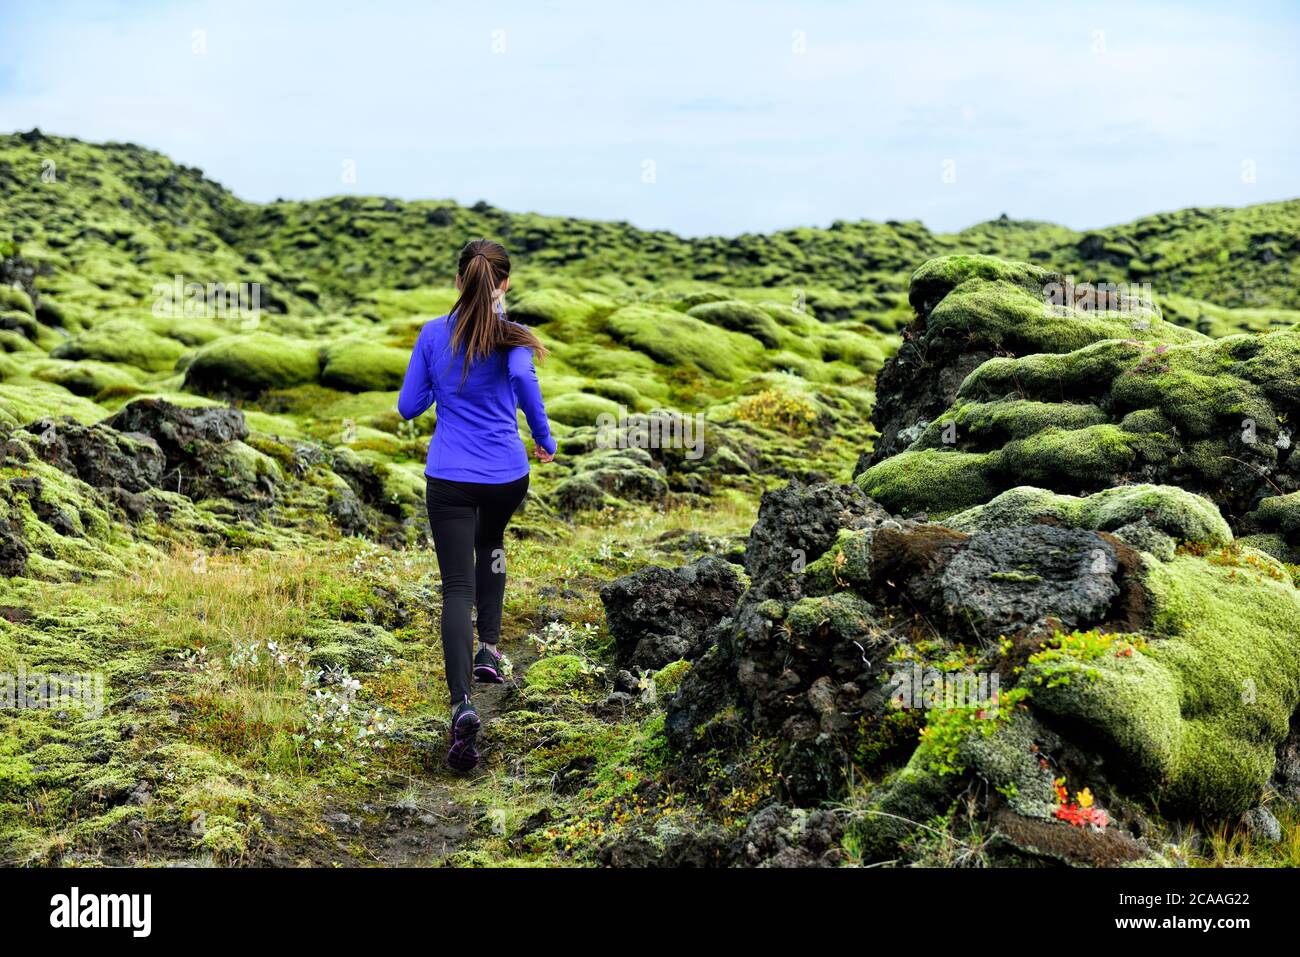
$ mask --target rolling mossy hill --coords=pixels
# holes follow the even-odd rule
[[[361,195],[254,205],[160,154],[128,144],[92,144],[33,132],[0,136],[0,671],[103,674],[107,710],[0,713],[0,862],[67,864],[90,862],[806,865],[861,862],[1111,864],[1217,858],[1241,818],[1295,827],[1300,743],[1290,731],[1299,697],[1300,468],[1290,455],[1300,407],[1300,202],[1168,213],[1089,233],[1003,218],[945,235],[913,222],[850,222],[757,235],[690,239],[613,223]],[[461,779],[446,770],[436,567],[425,536],[422,471],[437,412],[405,423],[395,396],[421,325],[451,308],[456,251],[478,235],[504,241],[516,262],[507,306],[550,350],[539,376],[561,453],[538,469],[513,531],[504,645],[518,670],[500,696],[485,692],[486,773]],[[959,707],[894,707],[888,674],[996,674],[1002,696]],[[1186,854],[1169,845],[1201,825],[1207,840]],[[1255,852],[1277,861],[1291,845],[1260,842]]]
[[[1242,333],[1215,339],[1167,322],[1143,305],[1091,310],[1048,307],[1024,290],[1027,266],[989,264],[960,257],[928,263],[913,278],[912,297],[924,310],[885,377],[905,369],[929,383],[929,394],[893,397],[877,411],[892,415],[890,441],[881,441],[856,478],[863,490],[893,512],[944,516],[984,503],[1012,487],[1029,485],[1078,495],[1141,482],[1179,486],[1212,500],[1234,525],[1294,535],[1281,524],[1285,510],[1273,506],[1254,516],[1263,501],[1300,490],[1300,467],[1292,455],[1292,433],[1300,411],[1300,332],[1293,328],[1265,333]],[[1295,560],[1289,545],[1281,545],[1279,558]]]

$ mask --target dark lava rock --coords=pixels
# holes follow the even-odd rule
[[[166,460],[158,444],[149,436],[129,435],[101,423],[85,427],[69,417],[40,419],[25,426],[24,430],[35,437],[32,447],[41,459],[97,488],[120,488],[133,493],[138,493],[161,484]]]
[[[132,402],[102,424],[138,439],[149,439],[160,449],[165,459],[164,473],[158,483],[159,487],[184,494],[196,500],[207,497],[222,498],[255,506],[269,504],[276,496],[275,481],[269,473],[254,474],[240,465],[240,459],[230,447],[231,442],[241,442],[249,435],[243,412],[233,408],[217,407],[185,408],[160,399],[142,399]]]
[[[768,806],[751,817],[741,842],[745,862],[752,866],[767,867],[837,867],[842,855],[840,845],[843,829],[841,821],[833,812],[821,810],[805,811],[777,804]]]
[[[346,535],[367,536],[372,530],[372,524],[368,519],[361,501],[352,489],[348,488],[331,493],[328,500],[327,511]]]
[[[9,521],[0,519],[0,576],[13,577],[25,574],[29,551],[20,534]]]
[[[861,527],[870,520],[886,517],[884,511],[853,485],[822,484],[807,486],[795,481],[781,488],[765,492],[761,500],[758,517],[749,535],[745,558],[745,568],[755,581],[792,574],[827,550],[834,542],[841,529]]]
[[[1073,866],[1116,867],[1143,859],[1147,854],[1132,836],[1117,828],[1094,829],[1019,815],[1002,807],[991,815],[992,830],[988,850],[995,860],[1010,856],[1008,863],[1023,866],[1047,862]]]
[[[733,842],[721,828],[713,825],[695,828],[666,829],[655,835],[636,833],[611,839],[597,850],[597,859],[603,866],[642,868],[709,868],[730,866],[737,862]]]
[[[1276,762],[1269,786],[1283,799],[1293,803],[1300,803],[1300,712],[1291,717],[1289,734],[1278,747]]]
[[[1095,532],[1038,525],[982,531],[969,538],[944,567],[937,582],[948,614],[969,626],[977,636],[989,639],[1044,627],[1048,618],[1053,618],[1067,631],[1102,620],[1121,589],[1114,579],[1120,567],[1114,547]]]
[[[743,589],[736,568],[720,558],[709,555],[676,570],[652,566],[614,580],[601,588],[601,598],[619,662],[647,669],[659,668],[677,659],[697,657],[705,651],[704,637],[713,624],[730,613]]]
[[[747,733],[737,720],[728,722],[712,720],[715,715],[730,713],[740,714],[738,709],[730,706],[739,704],[734,661],[729,651],[716,643],[696,662],[676,693],[666,703],[665,734],[670,746],[680,753],[690,753],[696,748],[707,750],[738,744],[747,738]],[[722,625],[718,630],[727,631]]]
[[[620,669],[615,675],[613,688],[614,692],[630,695],[638,694],[642,689],[640,679],[629,671],[625,669]]]
[[[854,486],[792,484],[764,495],[745,558],[753,579],[729,622],[720,622],[715,647],[696,664],[666,707],[665,732],[671,746],[688,756],[707,750],[740,746],[755,732],[782,741],[776,770],[785,792],[798,800],[815,800],[829,792],[845,763],[840,741],[862,713],[873,712],[885,698],[875,679],[890,642],[870,627],[871,606],[848,592],[828,598],[804,598],[801,591],[803,569],[833,545],[841,529],[871,529],[891,519]]]
[[[242,412],[234,408],[216,407],[185,408],[161,399],[140,399],[130,403],[103,423],[120,432],[141,434],[150,437],[164,453],[168,468],[174,468],[177,464],[191,461],[197,442],[218,444],[247,438],[248,430]]]

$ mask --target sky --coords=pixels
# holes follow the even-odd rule
[[[92,141],[130,141],[160,150],[253,201],[358,194],[487,202],[509,210],[626,221],[688,235],[729,235],[845,220],[919,219],[935,230],[955,230],[1003,214],[1090,229],[1184,206],[1242,205],[1300,196],[1300,1],[1074,2],[1065,1],[733,2],[435,2],[248,0],[47,0],[34,4],[0,0],[0,131],[40,129]]]

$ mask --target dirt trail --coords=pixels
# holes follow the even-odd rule
[[[369,801],[338,805],[322,817],[331,834],[334,853],[359,866],[430,866],[474,842],[481,830],[490,826],[480,809],[474,807],[473,790],[465,785],[500,771],[503,761],[493,761],[496,746],[491,729],[496,718],[510,709],[528,667],[539,657],[524,633],[504,638],[501,646],[513,663],[512,677],[502,685],[475,685],[474,702],[485,726],[479,742],[482,759],[475,770],[463,776],[447,767],[445,734],[425,749],[425,776],[404,789],[389,785],[375,788]]]

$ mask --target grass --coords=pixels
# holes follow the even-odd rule
[[[655,777],[662,762],[654,706],[639,708],[620,721],[594,717],[587,707],[603,694],[600,679],[575,680],[564,660],[600,660],[609,650],[596,588],[605,579],[664,556],[650,544],[663,532],[700,522],[698,511],[643,509],[574,527],[564,545],[527,539],[510,543],[511,586],[504,619],[504,652],[537,672],[545,695],[517,697],[487,728],[491,751],[484,773],[463,779],[440,766],[447,707],[436,625],[436,561],[428,548],[395,550],[350,539],[328,548],[214,552],[177,548],[143,562],[126,573],[72,588],[28,580],[8,599],[98,634],[93,661],[109,675],[108,734],[87,726],[85,738],[109,740],[107,767],[76,761],[57,774],[29,770],[53,747],[76,747],[79,731],[64,729],[49,713],[31,712],[25,730],[0,753],[0,808],[10,863],[93,860],[150,864],[185,858],[220,864],[284,862],[372,863],[365,831],[358,846],[323,821],[343,807],[363,821],[356,807],[411,804],[469,824],[454,846],[456,862],[574,864],[619,826],[667,808],[637,806],[636,783]],[[364,617],[391,624],[403,653],[386,668],[357,676],[356,711],[380,708],[393,724],[383,747],[333,754],[316,751],[308,736],[313,691],[304,688],[307,632],[322,621]],[[560,617],[575,644],[539,658],[531,636],[543,632],[535,614],[541,607]],[[723,502],[707,519],[718,536],[742,533],[753,516],[740,502]],[[592,761],[589,783],[565,796],[552,792],[552,778],[577,757]],[[545,807],[556,823],[521,842],[510,840],[521,823]],[[125,833],[160,834],[146,847],[122,850]],[[27,797],[23,804],[6,803],[6,779]],[[148,781],[149,803],[133,804],[128,794]],[[441,861],[441,849],[422,859]]]

